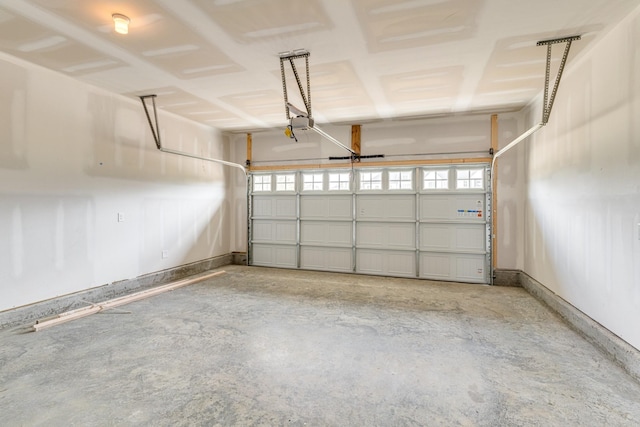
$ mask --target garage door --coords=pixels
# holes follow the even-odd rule
[[[487,165],[472,165],[466,164],[441,167],[382,168],[373,169],[304,171],[252,174],[250,190],[249,263],[254,265],[345,272],[402,277],[416,277],[440,280],[486,283],[490,282],[490,193]]]

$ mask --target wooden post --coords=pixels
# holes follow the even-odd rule
[[[495,163],[492,177],[492,234],[491,238],[492,248],[492,267],[496,269],[497,263],[497,255],[498,257],[497,244],[498,227],[497,218],[497,211],[498,193],[497,186],[498,182],[497,177],[498,167],[497,162]],[[491,116],[491,146],[494,155],[499,151],[498,143],[498,117],[496,113]]]
[[[361,153],[361,125],[352,125],[351,136],[351,149],[358,155],[362,154]]]
[[[247,133],[246,141],[247,145],[246,149],[247,153],[247,169],[251,171],[252,151],[252,135],[251,133]]]

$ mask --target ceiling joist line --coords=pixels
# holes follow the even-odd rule
[[[157,96],[156,94],[152,94],[146,95],[139,96],[141,101],[156,145],[159,151],[171,154],[178,155],[185,157],[212,162],[240,169],[247,176],[247,171],[244,166],[236,163],[230,162],[224,160],[200,156],[189,153],[166,148],[162,146],[159,125],[157,110],[155,100]],[[151,100],[153,116],[153,121],[146,100],[150,98]]]

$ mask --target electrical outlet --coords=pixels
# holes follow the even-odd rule
[[[118,213],[117,216],[117,221],[119,222],[123,222],[124,220],[124,214],[122,213]]]
[[[163,259],[168,257],[168,250],[163,250],[162,253],[162,257]]]

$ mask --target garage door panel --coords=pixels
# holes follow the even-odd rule
[[[416,259],[416,255],[414,251],[410,252],[392,252],[387,254],[388,266],[387,272],[391,275],[408,276],[415,277],[416,271],[415,261]]]
[[[276,205],[275,210],[275,215],[278,217],[296,217],[297,214],[296,209],[296,197],[279,198],[275,200]]]
[[[303,221],[301,224],[301,244],[312,245],[321,245],[352,246],[352,223],[329,222],[315,221]]]
[[[297,268],[296,257],[296,246],[284,246],[261,244],[253,244],[252,253],[252,265],[261,266],[267,266],[289,268]]]
[[[486,237],[486,228],[482,225],[475,226],[469,225],[459,225],[455,230],[455,248],[460,250],[479,251],[485,251]]]
[[[484,201],[484,194],[451,194],[442,195],[426,194],[421,195],[420,202],[420,219],[424,221],[461,220],[470,220],[483,221],[485,216]]]
[[[291,195],[287,196],[269,196],[262,195],[253,197],[253,204],[252,215],[256,218],[296,218],[296,197]]]
[[[384,252],[379,252],[369,251],[358,249],[356,258],[357,272],[362,273],[371,274],[375,274],[380,275],[384,273]]]
[[[484,194],[477,195],[467,195],[456,197],[456,219],[475,220],[481,221],[484,220],[485,213],[484,204]]]
[[[411,221],[415,221],[415,195],[411,194],[404,195],[357,195],[357,219],[364,220],[380,220]]]
[[[367,222],[361,222],[357,224],[357,245],[359,246],[401,249],[415,249],[415,223],[389,223]]]
[[[458,251],[485,251],[486,235],[486,229],[484,224],[420,224],[420,249],[431,251],[445,250]]]
[[[325,249],[328,256],[328,268],[333,269],[339,271],[352,271],[353,267],[353,249],[333,249]]]
[[[456,273],[455,280],[466,282],[474,282],[483,283],[485,279],[484,268],[485,270],[485,260],[484,256],[478,255],[458,255],[456,261]]]
[[[269,217],[273,216],[273,200],[265,196],[253,196],[253,207],[252,212],[255,217]]]
[[[415,251],[387,251],[367,249],[357,249],[356,261],[357,273],[379,275],[398,276],[415,277],[416,272],[415,265]]]
[[[352,210],[352,195],[329,196],[301,196],[301,219],[319,219],[342,220],[351,220],[353,215]]]
[[[273,233],[274,231],[273,223],[270,221],[257,221],[257,220],[253,222],[253,241],[272,241],[274,237]]]
[[[420,202],[420,220],[446,220],[452,218],[452,208],[451,204],[453,200],[451,197],[443,196],[436,196],[430,195],[427,197],[421,197]]]
[[[306,246],[301,248],[301,268],[305,269],[322,270],[346,272],[352,271],[352,249],[348,248],[331,248]]]
[[[254,241],[281,243],[289,243],[296,244],[296,221],[282,221],[260,220],[254,220],[253,233],[252,237]]]
[[[389,247],[398,248],[415,249],[416,244],[415,227],[414,222],[409,224],[393,224],[388,227],[388,243]]]
[[[274,264],[272,253],[271,246],[266,245],[252,244],[252,265],[265,265],[270,266]]]
[[[485,265],[486,261],[484,255],[477,254],[434,253],[422,252],[420,255],[420,277],[430,279],[465,282],[472,283],[485,283]]]
[[[301,218],[310,219],[325,219],[328,215],[328,204],[326,198],[320,196],[314,197],[306,196],[308,197],[301,197],[300,204],[301,202]]]
[[[276,234],[275,234],[277,242],[288,243],[296,243],[296,224],[292,222],[276,222],[275,224]]]
[[[426,278],[447,280],[451,278],[451,255],[447,254],[420,253],[420,277]]]
[[[420,229],[420,250],[442,250],[449,249],[451,245],[450,228],[445,224],[421,224]]]

